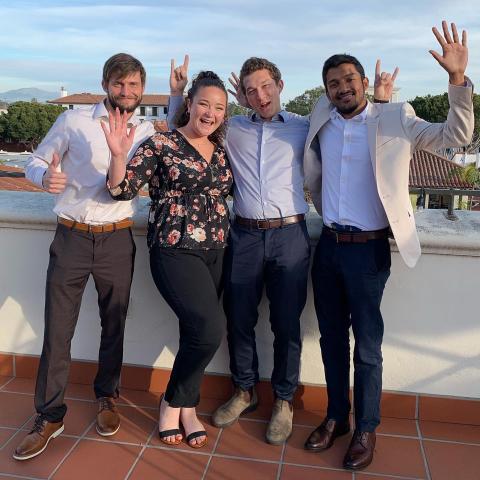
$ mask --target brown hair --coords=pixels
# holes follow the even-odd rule
[[[139,60],[128,54],[124,53],[118,53],[109,58],[104,65],[103,70],[102,83],[108,83],[113,77],[124,78],[129,75],[138,72],[140,72],[142,86],[145,86],[146,77],[146,73],[142,64]]]
[[[214,87],[218,88],[224,92],[228,103],[228,94],[224,83],[214,71],[201,71],[193,80],[182,105],[179,109],[174,120],[174,123],[177,128],[182,127],[188,124],[190,117],[187,106],[188,99],[191,102],[201,88],[206,87]],[[226,126],[224,121],[213,133],[208,136],[209,140],[216,144],[222,144],[225,137]],[[227,109],[225,112],[225,118],[227,115]]]
[[[275,64],[264,58],[255,57],[251,57],[245,61],[241,68],[240,75],[240,85],[243,92],[245,95],[246,91],[243,82],[244,78],[249,75],[259,70],[265,69],[269,71],[272,78],[278,86],[278,82],[281,80],[281,72]]]

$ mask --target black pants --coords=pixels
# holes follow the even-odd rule
[[[220,346],[224,332],[224,315],[219,302],[222,278],[223,249],[207,250],[189,250],[154,246],[150,252],[150,263],[152,275],[157,288],[179,319],[179,328],[180,334],[179,349],[175,359],[165,396],[166,401],[173,407],[195,407],[200,401],[200,384],[206,367]]]
[[[110,396],[117,396],[120,374],[123,358],[123,346],[124,330],[134,266],[135,246],[130,228],[107,233],[89,233],[73,230],[59,223],[50,249],[50,259],[47,274],[45,308],[45,326],[43,346],[37,378],[35,397],[35,406],[38,413],[44,414],[48,421],[60,421],[65,415],[67,408],[64,402],[64,395],[68,379],[71,359],[70,348],[78,317],[82,297],[88,278],[92,274],[98,295],[98,302],[102,327],[98,363],[98,370],[94,383],[95,397]]]
[[[224,302],[227,318],[228,340],[232,378],[234,384],[245,391],[252,387],[259,381],[257,349],[256,351],[255,330],[258,318],[258,306],[261,300],[264,286],[270,305],[270,322],[274,338],[274,365],[271,377],[272,386],[276,397],[288,401],[292,400],[298,381],[301,350],[300,317],[306,301],[308,273],[310,258],[310,243],[305,221],[279,228],[264,230],[249,229],[234,223],[230,231],[229,245],[225,265],[225,283]]]
[[[312,271],[312,277],[315,305],[321,337],[320,341],[328,392],[328,417],[340,421],[347,420],[350,411],[349,390],[350,350],[349,339],[349,330],[351,325],[355,340],[353,360],[354,366],[354,399],[356,428],[362,431],[373,431],[380,422],[380,402],[382,386],[382,354],[381,349],[384,327],[380,306],[384,288],[390,273],[391,256],[388,239],[371,240],[364,243],[336,243],[336,239],[322,234],[315,252]]]

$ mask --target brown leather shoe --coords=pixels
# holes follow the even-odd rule
[[[120,427],[120,418],[118,410],[114,402],[114,399],[110,397],[101,397],[97,399],[99,407],[96,420],[96,432],[102,436],[110,436],[116,434]]]
[[[343,464],[344,468],[352,470],[359,470],[365,468],[372,462],[376,440],[376,436],[375,432],[363,432],[356,430],[355,431],[344,459]]]
[[[30,432],[16,448],[13,454],[13,458],[17,460],[26,460],[37,456],[45,450],[50,440],[51,439],[56,437],[62,433],[64,429],[63,421],[57,422],[48,422],[40,413],[35,419],[34,424]]]
[[[335,439],[340,436],[347,434],[350,430],[350,425],[348,420],[343,422],[338,422],[334,419],[330,419],[326,417],[323,421],[310,435],[304,444],[304,448],[309,451],[318,452],[330,448],[333,444]]]
[[[245,391],[237,387],[235,390],[234,394],[229,401],[219,407],[212,415],[212,423],[215,427],[224,428],[229,426],[236,422],[241,415],[255,410],[258,405],[258,400],[255,388],[251,388],[251,394],[249,391]]]

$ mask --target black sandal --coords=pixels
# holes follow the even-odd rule
[[[178,439],[176,437],[174,441],[167,441],[166,438],[173,436],[181,435],[182,433],[180,429],[176,428],[174,429],[165,430],[161,431],[159,429],[159,437],[161,442],[167,445],[178,445],[182,442],[182,438]],[[164,398],[164,394],[162,394],[160,398],[159,405],[159,420],[160,418],[161,404]]]
[[[172,442],[165,439],[171,436],[175,436],[175,437],[181,433],[180,429],[176,428],[178,429],[173,429],[161,431],[159,431],[159,437],[161,442],[168,445],[178,445],[181,443],[182,439],[177,439],[177,438]]]
[[[191,448],[201,448],[205,446],[207,444],[208,440],[207,432],[205,430],[201,430],[199,431],[193,432],[189,434],[186,438],[186,441]],[[199,443],[191,444],[190,442],[195,439],[202,436],[205,436],[205,440],[203,442]]]

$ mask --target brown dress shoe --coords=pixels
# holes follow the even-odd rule
[[[26,460],[37,456],[45,450],[50,440],[51,439],[56,437],[62,433],[64,429],[63,421],[57,422],[48,422],[40,413],[35,419],[34,424],[30,432],[16,448],[13,454],[13,458],[17,460]]]
[[[99,407],[96,420],[96,432],[102,436],[110,436],[116,434],[120,427],[120,418],[118,410],[114,402],[114,399],[110,397],[101,397],[97,399]]]
[[[323,421],[310,435],[304,444],[304,448],[309,451],[318,452],[330,448],[333,444],[335,439],[340,436],[347,434],[350,430],[350,425],[348,420],[342,422],[338,422],[334,419],[330,419],[326,417]]]
[[[251,394],[249,391],[245,391],[237,387],[235,390],[234,395],[224,404],[219,407],[212,415],[212,423],[215,427],[224,428],[229,426],[236,422],[241,415],[255,410],[258,405],[258,399],[255,388],[251,388]]]
[[[356,430],[355,431],[344,459],[343,464],[344,468],[352,470],[359,470],[365,468],[372,462],[376,440],[376,436],[375,432],[363,432]]]

